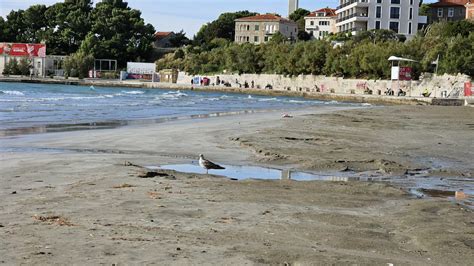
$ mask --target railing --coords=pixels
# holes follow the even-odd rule
[[[348,29],[342,31],[340,31],[344,33],[351,32],[364,31],[368,30],[366,28],[356,27]]]
[[[355,13],[338,19],[337,18],[336,23],[338,23],[355,17],[362,17],[367,18],[368,16],[368,14],[366,13]]]
[[[351,0],[337,7],[337,9],[340,9],[352,4],[355,3],[359,2],[360,3],[368,3],[368,0]]]
[[[460,88],[455,88],[450,92],[448,92],[450,93],[444,96],[447,98],[458,98],[462,96],[464,96],[464,88],[462,87],[458,87]],[[447,91],[446,92],[447,94]]]

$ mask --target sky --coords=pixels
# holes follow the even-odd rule
[[[288,9],[288,0],[128,0],[129,6],[142,12],[142,16],[146,22],[152,24],[157,31],[178,31],[183,30],[187,33],[188,37],[192,37],[199,29],[202,25],[215,19],[222,13],[235,11],[246,10],[262,13],[277,13],[287,17]],[[42,4],[49,5],[63,1],[59,0],[0,0],[0,16],[5,17],[11,10],[26,9],[30,6],[36,4]],[[300,0],[300,7],[312,11],[325,7],[337,7],[339,0]],[[426,2],[435,2],[427,0]]]

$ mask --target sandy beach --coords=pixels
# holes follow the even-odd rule
[[[394,106],[369,108],[343,107],[309,108],[291,113],[293,118],[283,119],[280,111],[122,127],[114,129],[53,133],[0,138],[0,203],[0,264],[11,264],[175,264],[237,265],[274,264],[301,265],[323,264],[418,265],[471,265],[474,260],[474,215],[469,207],[443,197],[416,197],[398,186],[380,182],[301,182],[286,180],[257,180],[235,181],[216,175],[191,174],[165,170],[157,170],[154,177],[146,177],[148,170],[134,166],[163,165],[196,161],[200,152],[219,163],[234,165],[255,165],[313,171],[348,172],[373,172],[379,175],[402,175],[412,171],[425,170],[428,176],[459,177],[474,181],[473,147],[474,109],[467,107]]]

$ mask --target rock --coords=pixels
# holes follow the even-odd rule
[[[13,192],[10,193],[12,194],[17,194],[17,191],[13,191]]]
[[[474,249],[474,239],[469,239],[471,240],[466,240],[465,239],[464,244],[472,249]]]
[[[163,173],[152,171],[146,171],[148,172],[144,172],[138,176],[141,178],[147,178],[160,177],[164,177],[171,178],[171,175],[167,174],[168,173]],[[175,177],[173,176],[172,176],[173,178]]]

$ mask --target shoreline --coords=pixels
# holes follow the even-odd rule
[[[472,230],[473,212],[444,198],[414,198],[397,186],[376,182],[328,182],[322,181],[294,182],[290,180],[256,180],[234,181],[215,175],[189,174],[167,170],[147,179],[147,173],[125,162],[141,165],[159,165],[191,162],[201,152],[214,162],[225,164],[284,166],[301,169],[370,170],[392,173],[418,167],[434,166],[437,161],[450,163],[460,173],[436,172],[446,179],[463,174],[472,179],[474,171],[468,162],[471,155],[468,123],[474,119],[473,108],[418,106],[389,106],[380,108],[357,109],[346,107],[309,108],[295,112],[293,119],[282,119],[278,112],[272,112],[134,126],[85,132],[65,132],[0,139],[0,145],[57,149],[46,152],[35,150],[0,152],[0,171],[2,175],[0,186],[0,233],[6,237],[0,239],[0,261],[7,264],[98,264],[103,263],[148,264],[158,261],[168,264],[297,264],[310,265],[316,261],[325,264],[452,264],[467,265],[474,260]],[[418,160],[427,157],[430,161]]]
[[[334,100],[335,101],[359,103],[367,103],[383,105],[429,105],[433,104],[435,98],[431,98],[398,96],[372,95],[323,93],[314,93],[290,91],[255,89],[246,89],[230,87],[214,86],[196,86],[181,84],[165,83],[139,82],[126,82],[115,80],[97,80],[83,79],[85,80],[73,79],[64,80],[56,79],[47,79],[37,78],[33,79],[16,77],[0,77],[0,82],[29,83],[52,84],[86,86],[115,87],[119,87],[149,89],[187,90],[234,93],[238,93],[271,96],[278,96],[301,97],[309,99],[328,101]],[[446,105],[453,105],[460,106],[468,104],[463,99],[452,101],[456,99],[437,99],[442,101]]]

